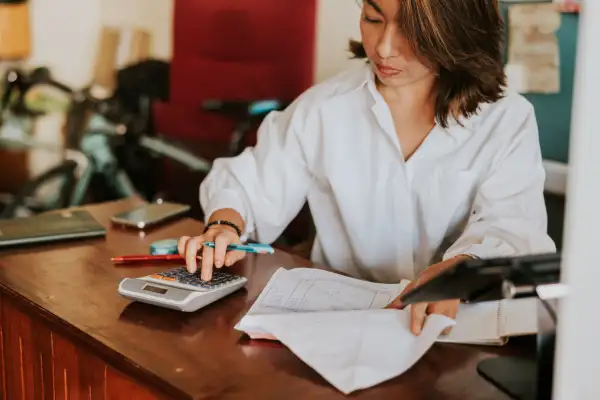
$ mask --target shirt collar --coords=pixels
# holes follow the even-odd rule
[[[457,120],[451,116],[448,120],[448,128],[441,128],[441,127],[436,119],[436,126],[453,136],[457,136],[466,133],[473,133],[476,128],[476,123],[479,118],[479,113],[467,118],[461,117]],[[372,97],[374,106],[380,101],[384,101],[382,96],[377,90],[375,83],[375,75],[370,66],[367,62],[364,67],[364,73],[362,73],[354,83],[355,87],[353,88],[356,90],[366,89]]]

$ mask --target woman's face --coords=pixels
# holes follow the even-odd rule
[[[405,0],[364,0],[360,25],[363,46],[374,71],[380,82],[389,87],[400,87],[417,81],[433,74],[431,70],[423,64],[414,52],[411,45],[402,34],[398,26],[398,17],[399,1]]]

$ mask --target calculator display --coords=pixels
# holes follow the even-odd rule
[[[142,290],[160,294],[165,294],[167,291],[167,289],[157,287],[149,285],[145,285]]]

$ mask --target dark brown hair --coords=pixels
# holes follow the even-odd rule
[[[438,72],[437,97],[435,108],[436,118],[443,127],[448,127],[448,118],[470,117],[477,112],[480,103],[492,103],[502,98],[506,80],[502,60],[504,28],[497,0],[398,0],[400,6],[398,14],[398,26],[402,33],[411,44],[415,53],[426,61]],[[367,58],[362,42],[350,40],[350,50],[355,58]]]

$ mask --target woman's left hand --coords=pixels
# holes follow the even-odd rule
[[[444,315],[450,318],[454,319],[458,311],[460,300],[447,300],[429,303],[418,303],[410,306],[410,328],[413,334],[419,335],[423,328],[427,315],[432,314],[437,314]],[[432,265],[422,272],[416,280],[412,281],[396,299],[389,304],[386,308],[391,308],[402,309],[406,306],[401,303],[400,298],[403,294],[415,288],[431,279],[446,269],[451,267],[463,260],[471,258],[467,256],[457,256],[457,257]],[[443,334],[448,334],[451,330],[451,326],[443,331]]]

